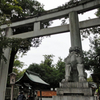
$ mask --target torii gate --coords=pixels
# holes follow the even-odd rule
[[[58,9],[54,9],[49,11],[45,14],[43,14],[43,15],[28,19],[21,21],[16,22],[11,24],[9,28],[7,25],[0,26],[2,27],[0,28],[6,28],[6,32],[8,37],[13,38],[29,38],[34,37],[32,38],[43,36],[56,34],[65,32],[69,32],[70,30],[71,41],[71,45],[72,47],[76,46],[82,49],[81,43],[80,32],[80,31],[78,30],[87,28],[92,27],[99,26],[100,24],[100,19],[98,18],[93,19],[79,22],[78,19],[78,14],[80,13],[87,12],[87,11],[95,9],[100,7],[100,0],[81,0],[79,4],[75,5],[71,6],[73,7],[68,7],[64,9],[60,10]],[[4,54],[7,59],[7,63],[6,63],[3,61],[0,62],[0,100],[4,100],[5,98],[5,94],[6,86],[8,71],[10,55],[10,48],[7,48],[4,52]],[[55,19],[61,18],[65,16],[66,16],[69,15],[70,24],[66,25],[59,26],[51,28],[41,29],[40,30],[40,25],[41,21],[49,21]],[[16,35],[13,35],[12,28],[14,27],[18,27],[23,26],[28,24],[32,23],[33,23],[34,30],[32,31],[27,32]]]

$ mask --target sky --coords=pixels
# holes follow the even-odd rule
[[[26,68],[31,64],[34,63],[40,64],[44,59],[43,55],[52,55],[56,56],[54,58],[54,62],[52,63],[56,64],[58,60],[59,57],[63,58],[62,59],[66,58],[69,52],[69,49],[71,45],[70,44],[70,34],[68,31],[67,33],[63,33],[55,35],[53,35],[49,37],[44,37],[44,40],[43,38],[42,42],[39,47],[35,48],[34,47],[29,50],[26,55],[23,56],[18,59],[26,64],[27,65],[23,67]],[[62,5],[63,4],[64,4],[70,0],[56,0],[58,1],[54,0],[37,0],[44,5],[44,9],[47,10],[49,10],[57,7]],[[92,11],[82,14],[84,15],[79,15],[79,21],[86,20],[90,17],[91,18],[95,18],[94,12],[95,14],[96,10]],[[82,46],[83,50],[86,50],[86,52],[89,48],[89,42],[87,38],[85,41],[82,41]],[[54,21],[52,26],[60,25],[61,24],[61,20],[58,20]]]

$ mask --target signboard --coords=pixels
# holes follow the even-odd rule
[[[10,84],[15,84],[16,73],[11,73],[10,76]]]

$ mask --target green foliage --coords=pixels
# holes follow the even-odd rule
[[[55,68],[53,64],[52,65],[53,59],[53,55],[44,55],[44,61],[41,62],[40,67],[45,70],[43,71],[42,75],[40,74],[43,80],[50,84],[52,86],[56,85],[54,83],[53,85],[54,79],[57,80],[53,77],[56,77],[54,76]]]
[[[7,15],[7,18],[9,18],[17,14],[18,13],[22,13],[22,9],[20,5],[19,7],[19,3],[15,0],[1,0],[0,4],[1,14],[0,12],[1,15],[5,14],[10,16],[8,17]]]
[[[6,59],[4,55],[4,49],[6,49],[8,47],[12,47],[12,43],[15,42],[13,41],[17,39],[14,39],[6,38],[6,35],[3,29],[1,29],[1,25],[4,24],[8,24],[9,26],[10,20],[9,22],[10,15],[12,12],[12,11],[16,12],[20,12],[21,14],[22,10],[20,6],[18,6],[18,2],[17,4],[16,0],[11,1],[7,0],[1,0],[0,3],[0,59],[4,59],[2,60],[6,61]]]
[[[13,50],[19,50],[19,52],[25,53],[29,50],[32,45],[29,41],[28,39],[21,39],[11,38],[13,39],[8,38],[5,36],[1,36],[0,39],[0,59],[4,59],[6,62],[6,58],[4,56],[4,49],[6,49],[8,47],[13,48]]]
[[[43,6],[44,5],[41,5],[38,1],[34,0],[16,0],[18,1],[20,5],[23,10],[23,14],[20,16],[30,16],[34,15],[39,14],[44,11]]]
[[[16,55],[14,61],[13,67],[13,71],[11,71],[17,74],[16,79],[17,80],[22,77],[24,73],[26,70],[27,69],[23,69],[21,72],[21,69],[24,68],[22,67],[26,65],[18,59],[18,55]],[[8,77],[7,81],[7,85],[8,87],[11,86],[10,83],[10,77]]]
[[[24,68],[22,67],[26,65],[25,64],[19,60],[18,61],[18,56],[16,54],[14,61],[14,66],[13,64],[14,68],[18,68],[16,69],[20,68]]]
[[[65,72],[65,66],[64,68],[65,64],[60,57],[56,65],[53,64],[53,59],[54,55],[44,55],[44,61],[40,61],[42,62],[39,64],[34,64],[34,63],[29,66],[27,70],[29,70],[39,74],[43,80],[50,84],[50,87],[54,88],[59,86],[59,82],[64,78]]]
[[[100,9],[99,7],[96,13],[96,16],[100,17]]]
[[[100,33],[100,26],[96,27],[88,28],[80,31],[82,32],[81,33],[84,39],[87,38],[89,38],[90,44],[90,49],[86,52],[85,50],[84,55],[84,57],[85,69],[90,70],[94,73],[100,73],[100,35],[99,37]],[[100,7],[96,13],[96,16],[99,17],[100,17]]]
[[[27,70],[33,71],[37,73],[41,73],[42,74],[43,72],[42,68],[38,65],[40,64],[36,64],[34,63],[30,65]]]
[[[93,82],[92,77],[88,77],[90,78],[87,78],[87,82]]]
[[[92,73],[100,73],[100,38],[98,35],[94,36],[93,40],[91,37],[90,41],[91,45],[90,43],[90,50],[89,51],[84,53],[85,57],[85,66],[88,66],[86,67],[94,72]]]
[[[16,81],[21,78],[26,70],[27,69],[22,70],[22,71],[17,68],[13,68],[13,72],[17,74],[16,79]],[[7,87],[8,87],[12,86],[10,84],[10,77],[8,77],[7,82]]]
[[[65,76],[65,63],[64,62],[60,57],[56,65],[56,67],[57,75],[56,73],[57,76],[55,77],[59,78],[56,80],[59,82],[61,82],[62,78],[63,80]]]
[[[26,70],[25,69],[21,71],[21,69],[24,68],[22,67],[26,65],[18,59],[18,55],[16,55],[14,60],[13,69],[13,73],[14,71],[17,75],[16,81],[17,80],[23,75],[23,74]]]
[[[44,5],[41,5],[38,1],[32,0],[1,0],[0,3],[0,26],[3,24],[8,24],[9,26],[9,23],[16,21],[21,20],[35,16],[40,16],[43,11],[44,11],[43,6]],[[10,39],[6,38],[6,34],[4,32],[1,28],[1,26],[0,29],[0,50],[1,48],[0,55],[0,59],[4,59],[6,62],[6,59],[3,54],[4,53],[3,50],[4,49],[8,47],[14,48],[13,49],[13,50],[17,51],[16,50],[20,52],[25,53],[29,50],[30,50],[30,47],[38,47],[41,42],[42,38],[26,39]],[[17,34],[25,32],[32,31],[33,29],[33,24],[30,25],[22,27],[12,28],[13,32],[13,34]],[[51,24],[48,22],[42,22],[41,24],[41,28],[46,27]]]
[[[16,79],[17,80],[22,77],[24,73],[26,70],[26,69],[21,70],[25,64],[19,60],[18,61],[18,56],[16,56],[14,61],[14,65],[12,73],[13,72],[17,74]]]
[[[27,69],[25,69],[21,71],[16,68],[14,68],[13,71],[14,72],[17,74],[16,79],[17,80],[22,77],[24,73],[26,70]]]

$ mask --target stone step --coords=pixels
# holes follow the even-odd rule
[[[68,88],[66,87],[71,88],[69,87],[74,88],[89,88],[89,83],[87,82],[60,82],[60,84],[59,84],[61,88]]]
[[[53,100],[96,100],[96,97],[92,96],[53,96]]]
[[[92,89],[90,88],[57,88],[57,94],[60,95],[65,95],[63,94],[68,95],[72,94],[72,95],[76,94],[77,96],[77,94],[79,95],[83,95],[87,96],[85,95],[91,96],[92,94]]]

